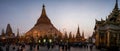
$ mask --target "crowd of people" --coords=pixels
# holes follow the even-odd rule
[[[44,47],[48,49],[49,51],[49,49],[53,49],[54,47],[58,46],[58,49],[62,49],[62,51],[70,51],[71,47],[75,47],[84,48],[88,48],[92,51],[93,45],[94,44],[89,44],[85,43],[87,44],[75,43],[58,43],[60,44],[52,43],[41,44],[31,43],[27,44],[23,43],[17,44],[10,44],[6,43],[8,44],[0,44],[0,51],[4,51],[2,47],[4,47],[6,51],[9,51],[10,49],[10,48],[14,51],[25,51],[24,48],[25,50],[27,45],[30,51],[33,51],[35,47],[36,48],[38,49],[36,50],[40,50],[40,47]]]

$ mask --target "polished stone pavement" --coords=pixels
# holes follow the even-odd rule
[[[32,46],[32,50],[30,50],[30,46],[29,45],[25,45],[25,48],[23,48],[23,51],[90,51],[90,50],[89,46],[88,48],[84,48],[83,46],[83,48],[77,47],[71,47],[70,50],[62,50],[62,48],[58,46],[54,46],[54,48],[50,48],[49,50],[46,46],[39,46],[39,50],[37,50],[37,46],[33,47]],[[17,51],[18,47],[19,49],[20,47],[21,46],[11,45],[9,49],[9,50],[7,48],[7,51],[12,51]],[[6,46],[2,47],[4,46],[1,46],[3,50],[4,51],[6,51]],[[99,51],[101,50],[97,50],[94,46],[92,50],[93,51]],[[12,48],[15,47],[15,49]]]

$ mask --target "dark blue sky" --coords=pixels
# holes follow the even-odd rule
[[[21,34],[25,33],[26,32],[32,28],[36,22],[39,17],[41,13],[43,3],[44,3],[46,7],[46,11],[48,16],[51,20],[51,21],[57,29],[60,29],[63,33],[63,29],[69,32],[72,31],[73,34],[75,34],[77,29],[78,25],[80,26],[80,30],[81,32],[84,31],[86,36],[88,37],[89,36],[92,34],[94,26],[95,26],[95,19],[101,20],[101,18],[105,19],[110,13],[114,7],[115,3],[115,0],[0,0],[0,30],[4,29],[5,31],[6,29],[6,27],[8,23],[10,23],[12,28],[13,28],[13,32],[16,33],[17,28],[19,28]],[[120,5],[120,0],[119,3]],[[1,34],[1,30],[0,32]]]

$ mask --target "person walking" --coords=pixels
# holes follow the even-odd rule
[[[93,47],[93,44],[90,44],[90,51],[92,51]]]

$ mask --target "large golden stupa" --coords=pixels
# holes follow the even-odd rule
[[[48,17],[46,13],[45,6],[43,4],[42,12],[40,17],[37,21],[33,28],[32,28],[27,32],[24,34],[27,36],[38,37],[36,36],[40,37],[41,35],[41,37],[53,35],[51,36],[62,36],[62,33],[55,28]]]

